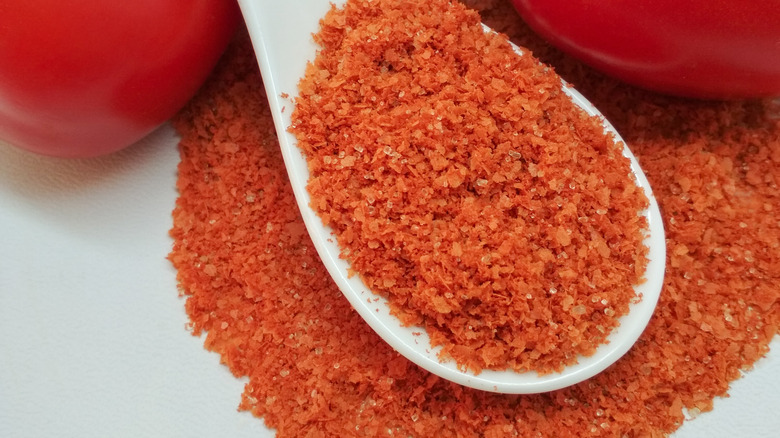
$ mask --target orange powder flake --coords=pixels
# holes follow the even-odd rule
[[[442,356],[454,358],[460,366],[479,372],[484,368],[550,373],[576,362],[578,355],[592,355],[627,309],[647,262],[643,238],[647,220],[638,214],[648,205],[643,191],[637,187],[621,146],[606,135],[600,119],[586,115],[563,92],[560,77],[529,54],[517,56],[504,36],[484,32],[477,13],[449,0],[377,0],[370,2],[347,1],[343,9],[333,8],[321,22],[321,31],[314,37],[322,48],[299,85],[291,127],[309,163],[311,205],[336,234],[344,256],[370,289],[387,297],[394,313],[406,324],[425,326],[434,345],[443,345]]]
[[[602,76],[548,46],[524,25],[506,0],[470,0],[488,25],[503,32],[560,72],[608,116],[637,156],[652,184],[664,217],[668,249],[665,282],[656,313],[637,344],[624,357],[599,375],[573,387],[538,395],[507,396],[463,388],[424,372],[393,351],[355,313],[325,271],[306,233],[287,179],[252,46],[245,32],[238,37],[206,86],[173,121],[182,138],[177,188],[181,191],[173,215],[171,262],[175,265],[194,334],[205,334],[206,347],[216,352],[235,375],[248,378],[240,406],[260,417],[280,438],[381,436],[410,437],[661,437],[674,431],[684,422],[684,408],[694,413],[711,409],[713,398],[725,394],[730,383],[762,356],[780,327],[780,101],[702,102],[670,98],[636,89]]]

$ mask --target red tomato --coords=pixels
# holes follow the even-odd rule
[[[712,98],[780,96],[780,0],[651,0],[639,1],[617,0],[512,0],[525,21],[551,43],[597,69],[630,83],[657,91],[686,96]]]
[[[85,157],[110,153],[136,142],[173,115],[197,90],[212,69],[231,38],[240,19],[237,3],[230,0],[146,0],[124,1],[100,0],[0,0],[0,139],[29,150],[48,155],[67,157]]]

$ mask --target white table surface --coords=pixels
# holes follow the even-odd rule
[[[176,193],[177,138],[171,127],[167,124],[131,148],[106,157],[89,160],[61,160],[37,156],[0,144],[0,438],[73,437],[247,437],[260,438],[273,436],[260,419],[236,410],[244,382],[233,377],[216,355],[203,350],[202,340],[185,332],[184,299],[178,296],[174,269],[165,258],[173,243],[168,234]],[[780,341],[775,340],[772,353],[732,387],[730,398],[715,400],[715,410],[685,424],[673,437],[774,437],[780,430]]]

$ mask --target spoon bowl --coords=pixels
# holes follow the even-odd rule
[[[313,60],[318,48],[311,36],[319,30],[319,21],[331,7],[331,2],[340,5],[345,1],[321,0],[239,0],[257,57],[274,120],[285,165],[302,217],[315,247],[327,270],[350,303],[376,333],[401,354],[419,366],[443,378],[468,387],[493,392],[517,394],[547,392],[575,384],[601,372],[627,352],[640,336],[654,311],[661,290],[665,266],[665,240],[661,215],[648,181],[631,152],[624,146],[624,155],[630,159],[632,172],[650,201],[649,208],[643,212],[649,223],[649,234],[644,243],[649,247],[646,281],[634,289],[642,299],[632,303],[629,312],[620,319],[620,325],[612,331],[606,344],[600,345],[593,356],[578,358],[578,363],[567,367],[561,372],[542,375],[532,372],[519,373],[511,370],[501,371],[485,370],[478,374],[459,369],[454,361],[440,361],[437,348],[432,348],[427,334],[421,328],[404,326],[391,314],[386,300],[370,291],[357,276],[348,276],[349,263],[339,257],[340,249],[331,232],[309,206],[310,198],[306,188],[309,175],[306,159],[298,148],[295,136],[288,132],[298,82],[304,75],[307,62]],[[564,90],[574,102],[589,114],[602,118],[606,130],[612,133],[617,141],[622,141],[617,132],[583,96],[570,87],[564,86]],[[521,49],[514,48],[522,56]]]

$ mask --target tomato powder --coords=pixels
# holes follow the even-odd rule
[[[176,269],[194,335],[205,335],[205,347],[216,352],[235,375],[249,378],[239,407],[258,416],[281,437],[409,436],[498,437],[664,436],[677,429],[688,415],[711,409],[713,397],[725,395],[730,383],[764,355],[780,324],[780,189],[780,102],[771,100],[715,102],[676,99],[636,89],[607,78],[548,46],[524,26],[507,1],[466,1],[480,12],[486,24],[510,36],[583,92],[613,123],[638,158],[649,179],[661,208],[667,235],[667,273],[656,313],[636,345],[621,359],[599,375],[574,386],[545,394],[508,396],[464,388],[423,371],[392,350],[355,313],[325,271],[307,235],[288,182],[254,54],[246,33],[239,35],[206,85],[173,122],[181,136],[177,187],[180,193],[173,214],[173,249],[169,257]]]
[[[376,0],[372,2],[347,1],[342,9],[333,8],[320,23],[321,29],[315,37],[321,48],[299,84],[291,129],[308,161],[310,204],[337,237],[343,255],[370,290],[388,298],[391,309],[406,325],[425,326],[433,345],[443,345],[440,357],[455,359],[459,366],[478,372],[485,368],[550,373],[576,363],[578,355],[592,355],[626,312],[647,265],[644,239],[648,223],[640,213],[649,205],[644,193],[636,184],[622,146],[605,134],[601,119],[587,115],[566,96],[560,77],[529,54],[518,56],[503,36],[483,30],[478,13],[448,0]]]

